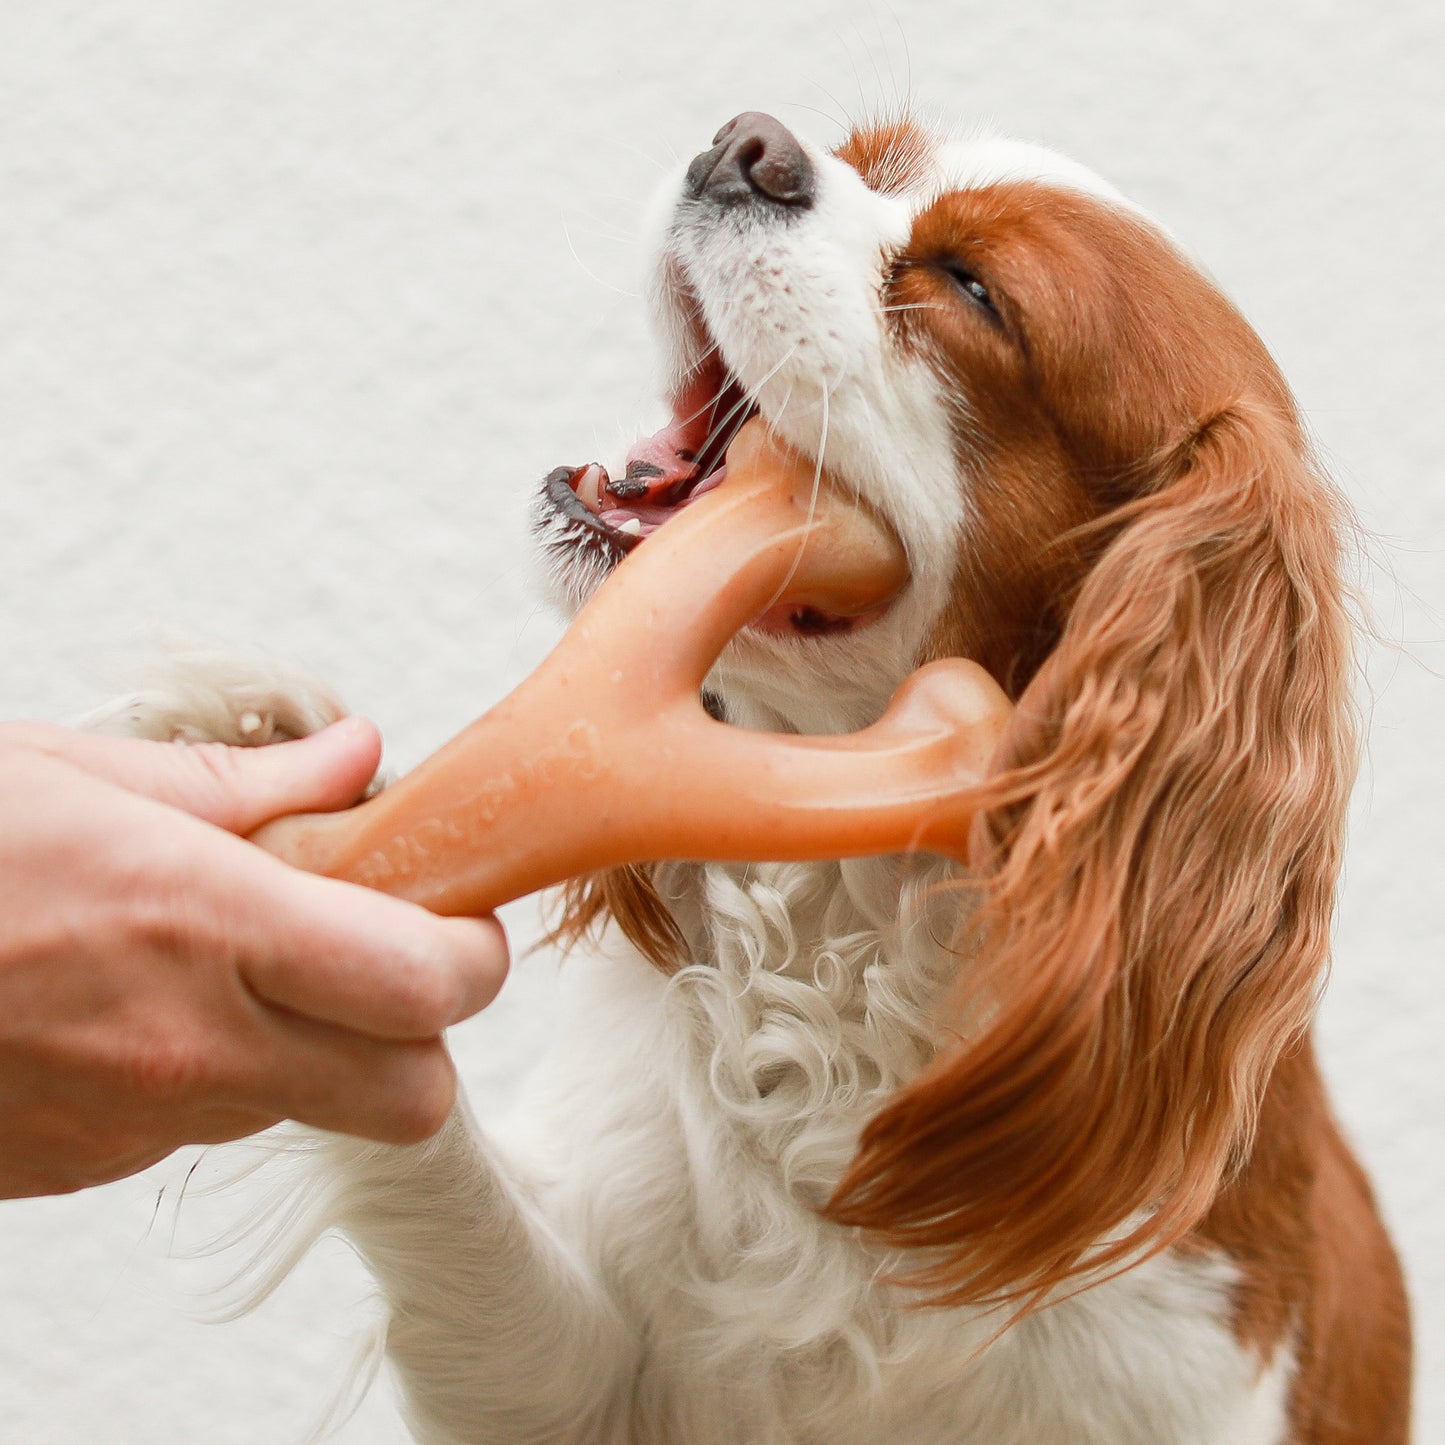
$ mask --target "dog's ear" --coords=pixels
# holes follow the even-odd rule
[[[1025,690],[971,847],[980,904],[972,920],[952,1023],[955,1042],[871,1123],[827,1213],[840,1223],[868,1228],[891,1245],[929,1250],[912,1279],[941,1301],[1033,1300],[1086,1272],[1109,1272],[1177,1238],[1199,1220],[1245,1150],[1276,1059],[1303,1034],[1323,979],[1355,747],[1350,700],[1351,628],[1339,563],[1344,511],[1329,486],[1312,473],[1294,418],[1242,402],[1223,411],[1159,460],[1146,491],[1106,520],[1109,531],[1071,606],[1060,642]]]
[[[686,961],[686,947],[682,933],[654,881],[654,865],[641,864],[603,870],[569,881],[563,889],[561,919],[544,940],[569,949],[600,933],[611,919],[639,952],[664,974],[674,974]]]

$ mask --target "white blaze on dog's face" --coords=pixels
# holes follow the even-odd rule
[[[913,581],[883,616],[861,623],[800,608],[747,630],[726,653],[712,679],[734,710],[813,731],[855,726],[874,717],[901,679],[926,656],[948,651],[973,654],[1017,692],[1057,635],[1060,581],[1046,558],[1051,543],[1124,499],[1089,478],[1126,473],[1168,438],[1161,418],[1113,436],[1117,397],[1150,362],[1137,343],[1160,318],[1144,315],[1137,292],[1162,270],[1195,275],[1166,239],[1113,190],[1081,166],[1042,148],[997,138],[939,139],[908,123],[858,132],[833,155],[800,140],[771,116],[742,114],[665,189],[655,216],[656,256],[650,295],[674,420],[630,450],[622,479],[595,467],[552,473],[538,508],[538,527],[564,597],[575,606],[628,549],[714,482],[735,429],[757,412],[789,446],[826,466],[833,483],[867,500],[904,541]]]

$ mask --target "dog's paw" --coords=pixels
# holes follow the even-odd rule
[[[240,746],[261,746],[307,736],[346,715],[349,710],[331,690],[300,670],[271,657],[235,652],[204,643],[167,641],[161,660],[142,675],[139,687],[81,717],[76,725],[92,731],[164,741],[217,742]]]

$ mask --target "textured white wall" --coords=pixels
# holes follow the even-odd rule
[[[1173,4],[903,0],[851,5],[751,0],[693,10],[649,0],[599,5],[319,0],[252,6],[213,0],[4,0],[0,34],[0,716],[73,714],[107,692],[106,669],[158,623],[177,623],[306,661],[388,729],[393,762],[412,763],[527,671],[555,633],[528,591],[521,512],[530,485],[553,464],[593,457],[655,410],[635,282],[634,219],[663,162],[695,152],[738,109],[767,108],[821,140],[837,137],[849,118],[909,96],[931,113],[998,124],[1077,154],[1155,210],[1201,253],[1275,349],[1378,546],[1370,586],[1386,642],[1370,650],[1372,744],[1357,809],[1323,1044],[1341,1109],[1373,1170],[1411,1271],[1421,1336],[1421,1442],[1445,1440],[1444,987],[1439,976],[1445,831],[1440,740],[1445,483],[1439,449],[1445,183],[1438,161],[1445,26],[1438,0],[1173,0]],[[177,1259],[234,1210],[181,1191],[189,1157],[82,1197],[0,1205],[0,1438],[25,1442],[286,1441],[303,1436],[367,1312],[365,1279],[342,1248],[324,1250],[255,1317],[218,1329],[196,1323],[193,1290],[224,1272]],[[455,1045],[486,1111],[542,1030],[549,970],[524,963],[495,1012],[458,1031]],[[352,1443],[401,1439],[384,1389],[341,1432]],[[535,926],[525,907],[512,920],[519,939]]]

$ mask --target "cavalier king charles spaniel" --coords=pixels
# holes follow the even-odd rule
[[[1344,505],[1314,462],[1296,404],[1260,339],[1172,237],[1096,175],[1048,150],[991,136],[947,137],[906,121],[859,130],[831,154],[755,112],[733,119],[660,198],[650,292],[672,416],[615,470],[581,467],[541,488],[532,515],[554,594],[569,610],[718,474],[735,430],[754,415],[886,519],[905,545],[913,580],[892,606],[863,620],[777,608],[737,637],[708,680],[709,708],[739,727],[841,733],[872,721],[907,674],[929,659],[962,655],[982,663],[1017,703],[960,868],[922,854],[808,864],[659,864],[574,881],[558,935],[596,954],[568,968],[565,1015],[512,1116],[475,1123],[462,1103],[436,1139],[407,1149],[328,1139],[318,1152],[315,1216],[346,1231],[376,1274],[387,1306],[386,1347],[419,1441],[721,1445],[1401,1445],[1408,1433],[1409,1336],[1401,1277],[1366,1181],[1330,1113],[1308,1032],[1324,977],[1355,757]],[[224,679],[212,704],[147,724],[230,736]]]

